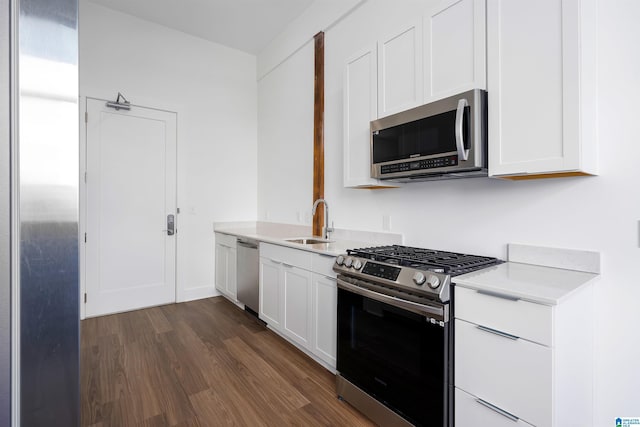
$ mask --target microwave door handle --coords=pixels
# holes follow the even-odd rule
[[[468,150],[465,150],[464,146],[463,131],[463,123],[464,111],[465,107],[469,106],[468,101],[464,98],[458,101],[455,124],[455,135],[457,151],[460,160],[465,162],[468,158]]]

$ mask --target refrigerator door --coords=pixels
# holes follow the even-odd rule
[[[11,265],[10,250],[11,246],[10,229],[11,194],[10,189],[10,166],[11,150],[10,123],[11,119],[9,103],[11,90],[10,85],[10,46],[9,41],[10,17],[9,0],[0,0],[0,101],[0,155],[0,426],[9,426],[11,422],[11,337]]]
[[[12,3],[18,7],[18,100],[17,163],[14,167],[18,192],[17,227],[18,257],[19,361],[19,424],[26,426],[79,426],[79,335],[78,208],[79,169],[78,56],[78,5],[76,0],[16,0]]]

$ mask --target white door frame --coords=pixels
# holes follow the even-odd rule
[[[80,139],[79,155],[80,159],[79,164],[79,220],[78,224],[79,254],[79,264],[80,320],[86,319],[86,305],[83,300],[86,292],[86,247],[84,238],[87,222],[87,184],[85,180],[85,173],[87,169],[87,124],[86,117],[88,106],[88,100],[109,101],[103,97],[95,96],[80,96],[80,120],[79,133]],[[137,104],[131,104],[131,106],[161,111],[176,114],[176,206],[175,225],[176,229],[175,268],[175,301],[179,302],[180,290],[178,256],[180,241],[178,235],[180,211],[178,203],[181,185],[181,170],[179,159],[180,147],[180,121],[182,108],[154,100],[142,99],[143,103]],[[153,107],[147,105],[157,105]]]

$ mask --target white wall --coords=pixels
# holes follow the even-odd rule
[[[294,56],[279,67],[277,73],[268,75],[262,79],[259,86],[258,109],[259,120],[258,165],[258,208],[262,219],[275,222],[297,223],[309,217],[313,202],[311,189],[313,184],[313,126],[314,114],[313,103],[314,81],[314,44],[311,40]]]
[[[293,53],[309,42],[309,34],[315,34],[327,28],[352,9],[367,0],[315,0],[301,15],[298,19],[292,22],[258,54],[258,65],[257,72],[259,80],[288,58]]]
[[[602,1],[598,2],[598,88],[598,129],[601,175],[597,177],[508,182],[490,179],[478,179],[415,183],[393,190],[358,190],[342,188],[342,93],[343,63],[346,58],[403,22],[422,13],[429,1],[399,1],[369,0],[326,32],[325,47],[325,195],[331,205],[331,215],[336,227],[375,230],[382,230],[382,215],[391,216],[391,231],[404,233],[405,244],[504,257],[508,242],[599,251],[602,255],[603,272],[596,291],[597,317],[594,321],[596,330],[595,409],[594,426],[611,426],[617,416],[640,416],[640,349],[638,307],[640,301],[639,244],[640,198],[638,194],[640,145],[637,128],[640,93],[640,52],[635,44],[640,38],[640,3],[632,0]],[[260,195],[258,217],[264,219],[267,211],[273,220],[290,222],[293,209],[303,209],[312,197],[312,186],[305,188],[299,177],[280,167],[275,156],[262,156],[274,142],[260,134],[259,180],[267,182],[288,182],[296,189],[285,202]],[[310,88],[304,79],[291,80],[291,76],[311,72],[309,53],[305,50],[296,54],[259,83],[260,102],[259,127],[265,126],[263,111],[286,111],[281,99],[264,97],[266,87],[286,86],[288,91],[299,93],[296,108],[312,112]],[[294,137],[278,141],[278,150],[293,154],[286,157],[287,162],[307,165],[312,152],[300,153],[296,147],[301,141]],[[305,132],[296,125],[296,135]]]
[[[257,207],[257,102],[256,57],[84,1],[80,5],[80,91],[82,109],[86,96],[113,100],[119,90],[134,104],[171,110],[178,112],[178,202],[181,212],[178,216],[178,282],[177,297],[179,301],[214,295],[214,248],[213,221],[255,220]],[[85,135],[81,130],[82,144]]]

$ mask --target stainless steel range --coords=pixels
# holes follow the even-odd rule
[[[452,355],[453,331],[449,324],[450,282],[454,276],[502,263],[496,258],[393,245],[349,250],[336,258],[334,269],[338,274],[338,299],[337,388],[338,396],[360,409],[365,414],[382,426],[449,426],[452,421]]]

